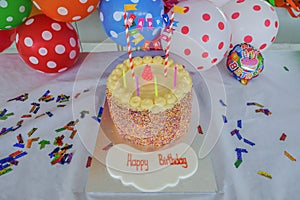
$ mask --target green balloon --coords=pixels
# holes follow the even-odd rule
[[[14,28],[20,25],[27,19],[31,12],[32,8],[32,1],[30,0],[0,0],[0,30],[6,30]]]

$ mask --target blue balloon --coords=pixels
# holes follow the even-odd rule
[[[157,38],[160,34],[163,24],[162,15],[164,12],[164,5],[162,0],[102,0],[99,5],[99,11],[100,21],[108,37],[118,44],[122,46],[127,46],[126,36],[124,22],[124,4],[136,4],[136,10],[127,10],[127,17],[128,19],[132,13],[135,17],[133,25],[129,29],[131,45],[133,47],[137,47],[142,46],[147,41],[151,41]],[[144,22],[142,29],[137,29],[139,20]],[[152,21],[153,28],[149,28],[148,20]]]

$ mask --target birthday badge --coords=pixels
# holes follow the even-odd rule
[[[245,85],[251,80],[259,75],[262,71],[264,67],[264,59],[261,53],[252,46],[251,45],[246,43],[241,43],[243,44],[238,44],[234,46],[232,50],[230,52],[227,58],[227,66],[228,70],[232,73],[234,77],[238,80],[244,85]]]

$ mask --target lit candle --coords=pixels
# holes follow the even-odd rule
[[[178,87],[177,86],[177,65],[175,65],[174,70],[174,88]]]
[[[138,77],[137,75],[135,76],[136,80],[136,95],[139,96],[140,96],[139,82]]]
[[[123,84],[125,88],[127,88],[126,75],[124,68],[123,70]]]
[[[158,92],[157,79],[155,75],[154,77],[154,86],[155,92],[155,96],[158,97]]]

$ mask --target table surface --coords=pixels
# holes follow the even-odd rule
[[[95,137],[98,124],[93,122],[94,127],[84,133],[77,133],[73,139],[69,138],[69,132],[56,133],[55,130],[62,127],[75,118],[73,102],[78,91],[82,91],[77,100],[83,102],[88,98],[100,98],[93,92],[98,82],[97,72],[125,53],[124,52],[82,53],[76,66],[63,74],[53,75],[46,75],[35,71],[26,66],[17,54],[0,55],[0,110],[6,109],[15,114],[4,120],[0,120],[0,129],[15,126],[23,114],[32,114],[33,118],[25,118],[21,127],[17,130],[0,136],[0,159],[4,158],[18,150],[26,151],[28,154],[18,159],[18,166],[12,166],[12,171],[0,177],[0,199],[113,199],[141,199],[141,195],[145,199],[203,199],[207,200],[220,199],[228,200],[237,199],[290,199],[297,199],[299,195],[299,180],[300,176],[299,161],[292,161],[283,154],[285,150],[297,159],[300,155],[300,136],[298,132],[300,115],[299,101],[300,97],[300,69],[299,65],[300,57],[300,51],[272,50],[263,53],[265,60],[265,69],[261,75],[249,82],[248,86],[243,86],[228,73],[223,62],[215,66],[221,74],[223,80],[214,79],[215,84],[224,85],[226,93],[226,115],[228,122],[224,124],[220,138],[210,154],[214,169],[218,187],[218,192],[205,194],[185,193],[129,193],[125,194],[97,193],[86,193],[85,189],[89,170],[86,166],[87,159],[93,146],[87,148],[86,144],[82,142],[80,135],[85,134],[90,134],[91,138]],[[53,143],[54,139],[62,134],[66,137],[62,142],[74,145],[67,151],[74,154],[70,164],[60,165],[61,164],[51,165],[51,158],[47,155],[56,147]],[[30,113],[31,103],[36,102],[48,89],[55,98],[60,94],[70,95],[70,99],[64,107],[58,107],[56,102],[40,102],[41,106],[40,114],[50,110],[53,117],[44,116],[34,119],[37,115]],[[38,137],[52,142],[42,150],[37,142],[33,142],[31,148],[20,149],[12,146],[17,142],[17,134],[22,134],[25,144],[28,138]],[[254,146],[248,145],[229,133],[237,127],[237,120],[242,120],[242,127],[240,131],[242,137],[254,142]],[[256,106],[247,106],[246,102],[256,102],[263,105],[273,113],[269,116],[255,112]],[[243,154],[243,162],[237,169],[234,165],[237,158],[235,148],[244,148],[249,152]],[[6,101],[25,93],[29,93],[29,98],[25,101]],[[272,179],[261,176],[256,173],[260,170],[265,171],[272,175]],[[31,137],[26,134],[33,128],[38,128]],[[288,136],[284,142],[279,139],[283,132]],[[84,83],[82,88],[74,88],[76,82]],[[203,77],[211,72],[202,72]],[[288,67],[288,71],[282,67]],[[204,133],[207,127],[203,127]]]

